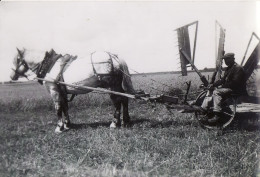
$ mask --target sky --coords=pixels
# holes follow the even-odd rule
[[[217,20],[226,30],[225,52],[235,52],[236,60],[240,63],[242,59],[252,32],[260,36],[260,19],[260,2],[254,1],[168,1],[161,2],[157,1],[95,1],[86,2],[82,1],[74,2],[32,2],[28,1],[26,2],[0,2],[0,81],[8,81],[12,66],[13,59],[17,52],[15,47],[35,50],[48,51],[52,48],[58,53],[64,54],[68,53],[80,57],[90,58],[90,53],[97,51],[108,51],[116,54],[127,62],[131,73],[155,72],[172,71],[179,71],[180,69],[177,42],[177,35],[175,29],[192,22],[199,21],[198,26],[198,32],[195,59],[195,64],[199,69],[215,67],[215,21]],[[195,33],[191,30],[191,34]]]

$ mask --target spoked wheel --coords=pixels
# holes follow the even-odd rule
[[[224,99],[222,103],[222,111],[220,116],[220,120],[216,123],[212,124],[208,123],[207,124],[200,120],[207,118],[208,119],[209,119],[213,118],[215,115],[212,107],[205,113],[199,112],[195,112],[195,116],[198,121],[203,128],[214,129],[222,129],[226,127],[231,124],[231,123],[234,119],[236,112],[236,98],[232,97],[231,97]],[[206,97],[207,91],[202,91],[204,92],[200,93],[195,102],[195,105],[200,106],[201,106],[204,99]]]

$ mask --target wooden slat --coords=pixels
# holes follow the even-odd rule
[[[260,104],[246,103],[240,103],[242,104],[238,104],[236,110],[236,112],[240,113],[243,112],[253,112],[260,113]]]
[[[178,44],[179,50],[183,50],[189,57],[190,59],[191,57],[191,62],[194,63],[195,53],[197,37],[198,25],[198,21],[194,21],[196,22],[191,23],[176,29],[178,38]],[[181,71],[183,76],[187,76],[187,68],[189,64],[189,63],[184,56],[180,53],[180,57]],[[194,24],[196,25],[195,32],[194,44],[193,49],[193,53],[191,53],[190,37],[189,34],[189,27]],[[190,55],[193,54],[192,56]]]
[[[216,61],[217,77],[219,79],[221,78],[222,70],[221,71],[222,62],[222,58],[224,54],[224,50],[225,36],[225,29],[221,28],[220,27],[220,31],[219,42],[217,56]]]
[[[188,27],[185,27],[177,29],[178,39],[178,43],[179,49],[181,49],[185,51],[189,57],[190,58],[191,58],[191,54],[190,45],[189,36]],[[189,62],[184,58],[186,57],[182,57],[184,56],[180,54],[181,71],[183,76],[187,76],[187,64],[189,64]]]

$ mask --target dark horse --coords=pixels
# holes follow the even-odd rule
[[[93,53],[90,58],[77,59],[77,56],[73,56],[68,54],[63,55],[57,54],[53,49],[49,52],[44,52],[29,50],[21,50],[17,49],[18,52],[14,59],[14,64],[15,68],[10,76],[12,80],[18,80],[19,77],[27,77],[27,72],[30,71],[36,75],[37,77],[54,81],[54,82],[43,81],[39,81],[40,83],[45,85],[54,102],[58,120],[56,130],[54,131],[58,133],[70,128],[70,121],[68,111],[68,94],[85,94],[91,92],[91,90],[84,90],[55,83],[57,81],[63,81],[67,83],[75,84],[81,86],[108,88],[114,91],[133,94],[135,92],[132,83],[127,65],[124,60],[120,59],[115,55],[107,52],[97,53]],[[111,94],[110,96],[115,107],[114,117],[110,127],[114,128],[122,125],[125,126],[129,125],[130,119],[128,109],[128,98],[121,96]],[[123,108],[123,118],[121,123],[120,117],[121,111],[121,105]],[[63,112],[64,117],[61,116]]]

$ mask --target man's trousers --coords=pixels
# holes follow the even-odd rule
[[[204,110],[206,110],[210,107],[213,106],[213,112],[222,112],[222,108],[221,106],[223,98],[229,96],[232,92],[232,90],[228,88],[217,88],[212,92],[208,91],[204,100],[201,106]]]

